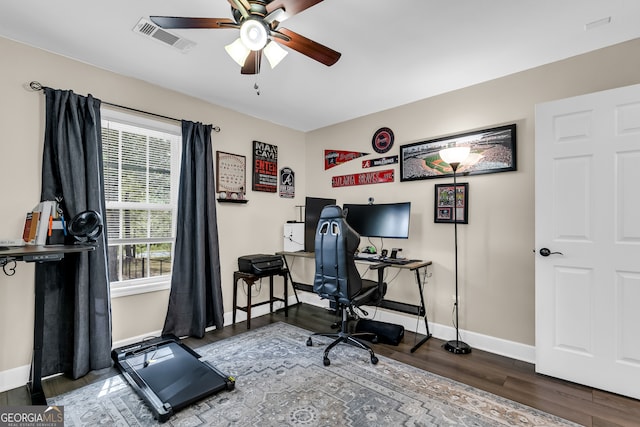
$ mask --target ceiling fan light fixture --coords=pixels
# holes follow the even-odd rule
[[[277,43],[273,41],[269,41],[265,47],[263,51],[272,69],[276,67],[280,62],[289,53],[284,49]]]
[[[248,56],[251,51],[244,45],[240,38],[237,38],[234,42],[230,44],[225,46],[225,49],[231,58],[242,67],[244,64]]]
[[[256,19],[247,19],[242,24],[240,28],[240,38],[245,46],[252,51],[257,51],[263,49],[267,43],[268,39],[268,32],[264,23]]]

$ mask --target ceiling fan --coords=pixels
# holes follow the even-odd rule
[[[233,19],[222,18],[150,16],[151,21],[164,29],[240,29],[240,37],[225,48],[229,54],[241,67],[241,74],[259,74],[263,52],[273,68],[289,53],[277,44],[283,45],[328,66],[335,64],[340,57],[340,53],[323,45],[285,28],[279,28],[279,24],[286,19],[319,3],[324,0],[227,0],[231,5]]]

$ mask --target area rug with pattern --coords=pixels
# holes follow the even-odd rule
[[[306,346],[309,331],[284,323],[275,323],[200,347],[196,351],[220,371],[236,378],[235,389],[222,391],[176,413],[162,425],[169,426],[449,426],[576,426],[566,420],[382,356],[376,365],[371,364],[366,351],[342,343],[331,351],[331,366],[324,366],[322,354],[325,346],[331,342],[330,338],[314,337],[313,347]],[[48,398],[49,405],[64,406],[65,426],[145,426],[158,424],[143,401],[119,374],[118,375],[61,395]]]

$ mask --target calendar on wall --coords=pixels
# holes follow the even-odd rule
[[[246,156],[217,151],[216,154],[216,176],[218,197],[222,199],[244,199],[246,192]]]

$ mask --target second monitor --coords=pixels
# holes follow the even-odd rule
[[[411,202],[403,202],[401,203],[379,204],[344,204],[343,208],[346,212],[346,221],[360,236],[371,237],[407,239],[409,235],[410,212]]]

